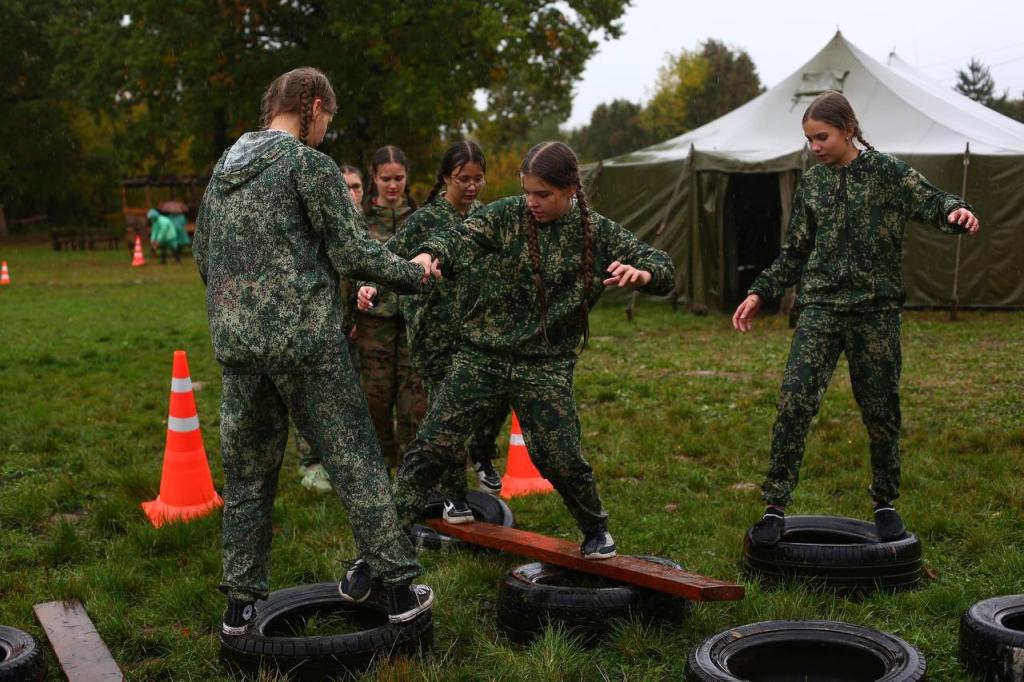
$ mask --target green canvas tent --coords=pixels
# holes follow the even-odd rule
[[[587,166],[586,180],[592,203],[599,212],[625,225],[643,239],[669,252],[676,266],[676,299],[699,309],[731,310],[744,296],[754,277],[775,258],[785,237],[792,197],[802,171],[814,161],[806,149],[800,119],[810,100],[827,89],[841,90],[853,104],[866,139],[878,149],[903,159],[943,189],[966,194],[982,221],[982,231],[975,237],[949,237],[926,225],[908,224],[905,245],[905,280],[908,306],[948,306],[956,293],[962,307],[1024,307],[1024,126],[931,81],[892,54],[885,65],[868,56],[838,33],[820,52],[788,78],[741,107],[693,131],[642,150]]]

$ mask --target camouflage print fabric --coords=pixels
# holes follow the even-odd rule
[[[901,418],[898,388],[901,369],[900,329],[901,319],[899,310],[870,311],[861,313],[839,312],[809,306],[802,311],[795,330],[782,384],[773,436],[769,469],[763,489],[768,504],[788,505],[797,484],[808,429],[819,408],[840,354],[846,352],[852,388],[869,435],[873,477],[870,492],[875,500],[892,501],[898,497],[900,469],[899,436]]]
[[[289,414],[321,459],[348,515],[359,552],[384,584],[400,584],[420,573],[413,547],[398,525],[389,482],[363,401],[350,366],[346,363],[336,371],[307,373],[224,375],[221,414],[222,459],[225,476],[223,534],[224,577],[221,589],[234,599],[266,598],[270,583],[271,516],[286,441]]]
[[[422,268],[390,254],[381,244],[369,238],[335,161],[283,132],[270,130],[244,134],[218,161],[199,209],[193,252],[207,289],[207,307],[214,353],[227,372],[262,373],[335,369],[346,351],[340,281],[343,276],[377,281],[403,293],[420,293],[429,288],[421,283]]]
[[[317,452],[313,452],[309,443],[299,432],[293,421],[291,430],[293,441],[299,454],[299,466],[308,467],[322,462],[322,456]],[[348,337],[348,345],[351,364],[356,375],[359,373],[358,352],[355,341]]]
[[[466,452],[464,446],[460,448],[461,452],[453,454],[450,461],[451,466],[443,469],[436,478],[438,482],[437,490],[443,499],[465,499],[467,491],[465,472]],[[424,385],[428,399],[428,412],[431,400],[438,395],[443,377],[431,377],[423,376]]]
[[[420,376],[412,366],[404,321],[400,316],[386,317],[371,317],[360,314],[357,323],[357,344],[359,348],[362,387],[369,405],[370,415],[380,442],[383,455],[389,467],[398,467],[402,450],[412,441],[426,408],[426,396]]]
[[[386,243],[400,228],[404,221],[413,214],[413,210],[404,200],[398,207],[393,209],[373,204],[365,214],[365,219],[369,236],[376,241],[382,244]],[[392,317],[400,314],[399,303],[399,296],[393,291],[384,289],[380,294],[375,302],[374,308],[361,314],[373,317]]]
[[[587,312],[601,294],[607,267],[616,260],[651,272],[652,280],[641,290],[655,294],[668,294],[673,288],[673,267],[668,255],[645,244],[621,226],[591,210],[593,265],[589,300],[584,301],[584,282],[580,275],[583,247],[580,212],[575,206],[560,219],[538,226],[538,242],[547,302],[546,339],[541,327],[541,306],[527,246],[526,205],[522,195],[494,201],[458,225],[438,230],[418,250],[438,257],[444,275],[457,279],[467,273],[473,273],[472,299],[466,302],[461,333],[462,342],[476,348],[523,357],[572,357],[582,338]],[[490,258],[485,267],[472,268],[480,258]]]
[[[785,245],[776,261],[757,278],[749,290],[768,302],[778,299],[788,287],[800,282],[796,304],[799,308],[811,305],[839,310],[891,309],[900,307],[905,299],[902,269],[904,229],[908,219],[930,224],[949,234],[963,233],[964,227],[948,224],[947,217],[955,209],[969,206],[958,196],[941,191],[905,163],[881,152],[866,150],[846,166],[816,165],[805,173],[796,192]]]
[[[554,485],[581,530],[590,530],[605,524],[607,516],[600,499],[591,467],[581,455],[580,427],[573,396],[573,360],[558,358],[516,358],[462,350],[455,358],[450,372],[431,401],[430,408],[412,446],[405,454],[395,485],[395,499],[401,523],[408,525],[417,520],[424,506],[431,483],[447,472],[462,466],[466,436],[511,406],[518,414],[526,445],[539,472]]]

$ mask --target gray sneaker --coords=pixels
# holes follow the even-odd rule
[[[492,494],[497,494],[501,492],[502,486],[502,480],[500,476],[490,460],[481,460],[473,463],[473,467],[476,473],[479,483],[479,487],[481,491]]]
[[[612,537],[605,527],[602,527],[586,533],[584,540],[581,546],[581,552],[586,559],[600,560],[615,557],[617,554],[616,546]]]
[[[363,603],[369,596],[372,589],[372,574],[369,564],[360,559],[353,563],[339,584],[339,594],[344,601],[351,603]]]
[[[473,513],[465,499],[454,499],[452,500],[444,500],[442,515],[443,520],[454,525],[470,523],[474,521]]]

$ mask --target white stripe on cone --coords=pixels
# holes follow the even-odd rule
[[[168,419],[168,428],[170,431],[181,432],[190,432],[199,429],[199,424],[198,415],[186,418],[170,417]]]
[[[178,393],[186,393],[193,390],[192,382],[189,376],[184,378],[172,378],[171,392]]]
[[[525,442],[523,436],[520,434],[510,434],[510,445],[520,445],[525,446]]]

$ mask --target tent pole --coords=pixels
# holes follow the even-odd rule
[[[955,259],[952,295],[952,299],[950,311],[950,321],[956,321],[958,317],[959,300],[958,293],[958,280],[962,241],[963,234],[961,233],[957,239]],[[961,198],[966,200],[966,195],[968,168],[970,164],[970,150],[969,141],[966,143],[963,160],[963,169]]]

